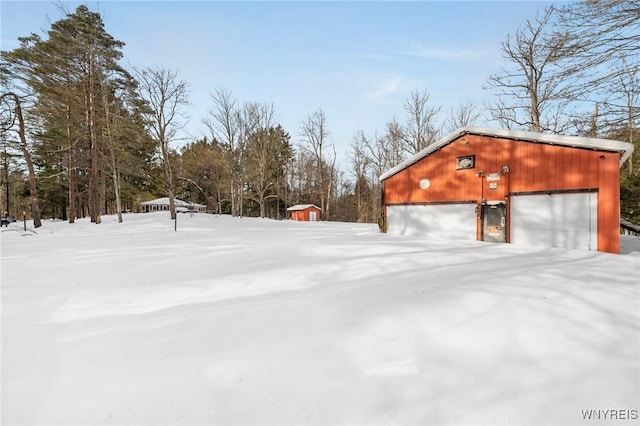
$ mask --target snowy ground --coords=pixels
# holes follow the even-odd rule
[[[451,243],[380,234],[374,225],[335,223],[303,223],[207,215],[179,215],[177,233],[166,213],[129,215],[121,225],[108,215],[99,226],[82,219],[75,224],[47,222],[36,233],[23,233],[21,222],[0,231],[1,253],[2,353],[1,376],[2,424],[82,425],[308,424],[637,424],[640,396],[640,246],[637,239],[625,238],[623,255],[471,242]],[[598,414],[601,421],[583,419]]]

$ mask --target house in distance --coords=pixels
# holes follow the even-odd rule
[[[162,197],[160,198],[140,203],[140,208],[142,213],[145,213],[157,211],[169,211],[169,207],[170,205],[168,197]],[[175,207],[177,212],[205,212],[207,206],[202,204],[188,202],[177,198],[174,198]]]
[[[320,221],[321,217],[321,212],[320,208],[312,204],[303,204],[299,205],[295,205],[287,208],[287,212],[290,212],[290,220],[301,221]]]
[[[619,253],[620,196],[619,169],[633,151],[633,145],[618,141],[466,126],[454,132],[382,174],[384,230],[392,234],[416,234],[441,239],[463,239],[591,250]]]

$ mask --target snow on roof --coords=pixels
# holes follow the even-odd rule
[[[295,211],[304,210],[308,208],[313,207],[319,210],[321,209],[313,204],[301,204],[299,205],[295,205],[288,208],[287,207],[287,211]]]
[[[169,197],[162,197],[156,199],[139,203],[142,205],[169,205]],[[192,206],[205,207],[207,206],[197,203],[187,202],[177,198],[174,198],[175,205],[178,207],[187,207]]]
[[[470,127],[461,128],[430,145],[421,151],[382,174],[379,179],[381,181],[386,179],[401,171],[425,157],[462,136],[468,134],[496,137],[530,142],[560,145],[579,148],[583,148],[603,151],[616,152],[621,153],[620,166],[629,158],[634,149],[633,145],[629,143],[620,141],[585,137],[571,136],[514,130],[485,128],[483,127]]]

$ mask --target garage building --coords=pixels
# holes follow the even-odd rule
[[[384,231],[394,234],[417,234],[439,239],[463,239],[591,250],[618,253],[620,208],[619,168],[633,152],[633,145],[621,141],[465,126],[384,173],[380,178],[383,186]]]
[[[287,207],[287,211],[290,215],[290,220],[301,221],[320,221],[321,209],[313,204],[301,204],[299,205],[295,205],[288,208]]]

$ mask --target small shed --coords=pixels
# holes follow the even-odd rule
[[[592,250],[619,253],[620,194],[619,169],[633,151],[633,145],[620,141],[476,127],[465,127],[454,132],[389,170],[380,177],[383,187],[384,231],[395,234],[418,234],[435,238],[462,239]]]
[[[156,199],[140,203],[141,212],[145,213],[157,211],[169,211],[169,197],[163,197]],[[184,201],[178,198],[174,198],[174,202],[176,207],[176,211],[181,212],[185,212],[189,211],[194,212],[206,212],[206,205]]]
[[[303,204],[299,205],[295,205],[286,209],[290,214],[290,219],[298,221],[320,221],[321,217],[321,212],[320,208],[312,204]]]

